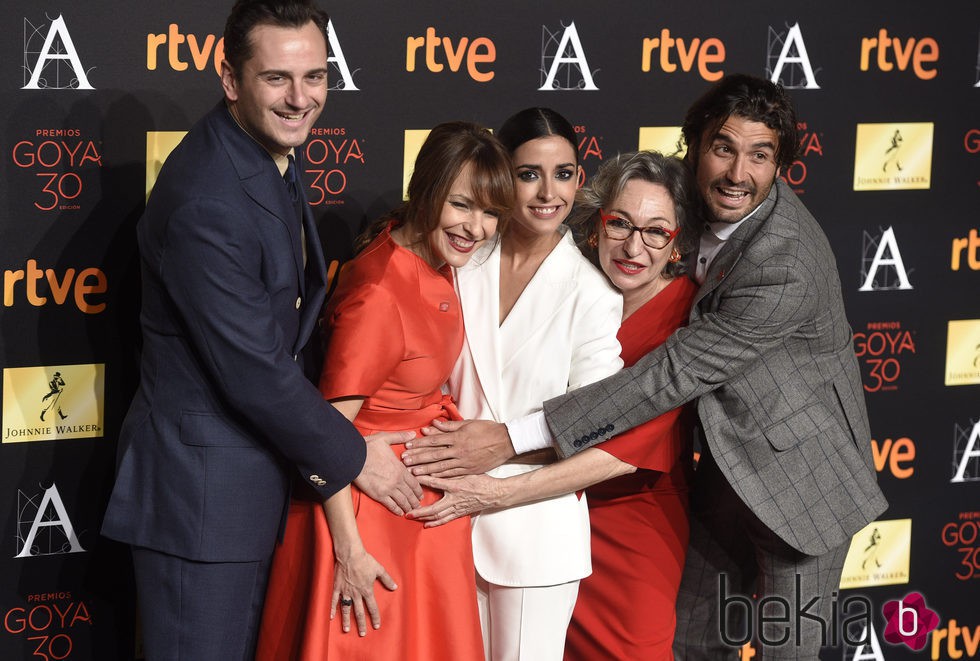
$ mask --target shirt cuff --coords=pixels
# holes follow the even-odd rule
[[[553,447],[553,437],[545,419],[544,411],[539,411],[505,423],[516,455]]]

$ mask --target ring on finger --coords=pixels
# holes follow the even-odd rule
[[[343,597],[340,599],[340,603],[342,607],[349,608],[354,604],[353,599],[348,597]]]

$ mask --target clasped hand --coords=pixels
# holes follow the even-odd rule
[[[423,428],[424,437],[407,442],[406,450],[402,455],[402,460],[415,476],[431,476],[443,478],[482,474],[500,465],[515,455],[507,429],[504,424],[486,420],[454,421],[435,420],[432,426]]]
[[[425,527],[434,527],[446,524],[458,518],[479,512],[486,509],[503,505],[506,494],[504,488],[504,480],[481,474],[446,479],[420,475],[419,480],[425,486],[443,491],[443,497],[430,505],[408,512],[407,518],[424,522]]]

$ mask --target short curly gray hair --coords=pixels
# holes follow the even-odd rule
[[[694,187],[693,176],[685,164],[678,158],[665,156],[656,151],[638,151],[620,154],[602,164],[594,177],[578,192],[574,208],[567,222],[586,238],[580,247],[587,256],[596,262],[595,245],[600,229],[599,209],[612,206],[629,181],[636,179],[664,186],[673,201],[675,214],[680,231],[674,241],[674,247],[683,257],[695,250],[698,244],[701,226],[697,218],[697,207],[693,199]],[[670,278],[686,272],[685,260],[667,263],[664,274]]]

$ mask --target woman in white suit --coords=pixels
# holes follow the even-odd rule
[[[622,315],[622,297],[601,273],[582,256],[564,222],[570,211],[583,173],[578,161],[573,128],[561,115],[547,108],[529,108],[509,118],[496,134],[513,156],[518,197],[507,232],[493,245],[486,246],[456,274],[466,333],[463,350],[450,377],[449,387],[463,417],[508,421],[538,410],[543,401],[621,370],[620,347],[616,337]],[[562,659],[566,630],[573,610],[580,580],[591,573],[589,516],[584,497],[572,493],[516,507],[485,511],[472,519],[473,546],[486,657],[490,661],[517,660],[548,661]],[[554,459],[554,455],[526,457],[493,470],[490,475],[503,478],[531,471]]]

